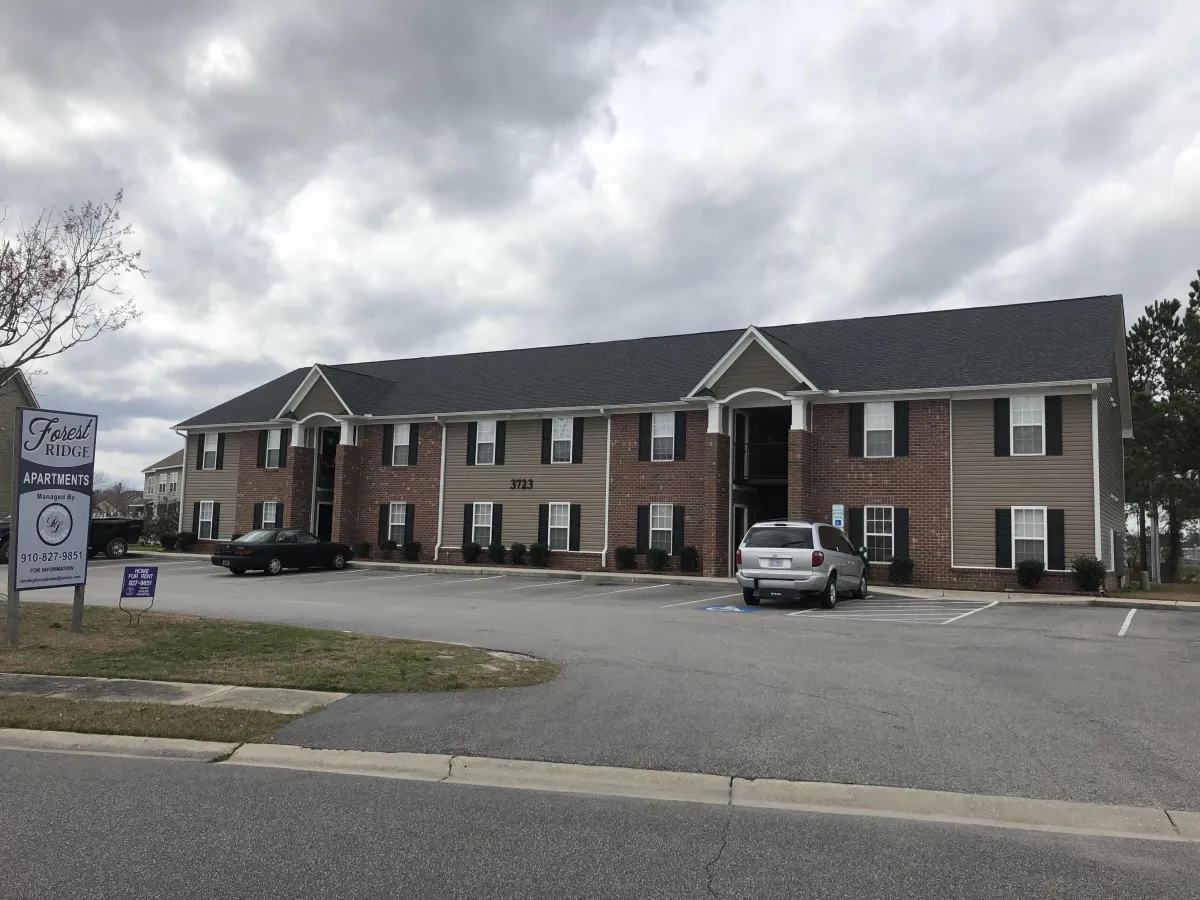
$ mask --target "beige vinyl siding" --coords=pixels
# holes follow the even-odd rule
[[[0,386],[0,517],[11,515],[12,487],[13,434],[16,424],[16,409],[23,406],[37,406],[35,399],[25,391],[18,377],[15,376]]]
[[[1068,395],[1063,397],[1063,456],[994,456],[993,400],[952,400],[953,490],[953,565],[961,567],[995,567],[995,509],[1016,506],[1041,506],[1065,510],[1065,554],[1068,568],[1074,556],[1094,553],[1094,527],[1091,395]]]
[[[718,380],[713,387],[714,394],[722,399],[738,391],[749,388],[767,388],[781,393],[800,388],[798,383],[758,342],[751,342],[734,363]]]
[[[247,432],[226,432],[223,459],[223,468],[218,470],[202,470],[196,468],[199,442],[203,440],[203,434],[196,433],[188,434],[185,457],[185,471],[183,475],[184,498],[182,504],[183,529],[191,530],[194,504],[203,501],[213,501],[221,504],[217,539],[230,539],[234,531],[238,480],[238,464],[242,440],[257,440],[257,431]]]
[[[347,414],[345,408],[338,400],[333,390],[324,379],[320,378],[313,385],[297,405],[294,411],[297,418],[301,420],[314,413],[325,413],[333,415],[342,415]]]
[[[466,461],[468,424],[462,422],[447,425],[444,514],[441,545],[454,548],[461,546],[464,504],[478,502],[503,503],[502,541],[506,546],[516,542],[531,544],[538,539],[538,510],[540,504],[559,502],[577,503],[581,506],[580,551],[598,552],[604,549],[605,479],[608,424],[604,417],[586,417],[583,442],[583,462],[576,464],[541,464],[542,420],[509,420],[506,424],[505,465],[467,466]],[[534,484],[531,490],[512,490],[512,479],[530,479]]]
[[[1102,551],[1106,567],[1111,568],[1113,564],[1110,535],[1114,529],[1121,533],[1118,540],[1122,540],[1126,529],[1124,501],[1124,485],[1123,462],[1124,444],[1121,434],[1121,409],[1111,401],[1117,398],[1117,391],[1111,386],[1102,385],[1099,390],[1097,411],[1098,415],[1100,478],[1100,495]],[[1117,497],[1116,502],[1112,498],[1113,494]]]

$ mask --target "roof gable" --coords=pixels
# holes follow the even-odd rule
[[[789,358],[782,353],[754,326],[750,326],[734,344],[713,366],[690,392],[688,396],[696,396],[702,391],[708,390],[718,397],[724,397],[736,391],[753,387],[767,387],[778,391],[807,389],[810,382]]]

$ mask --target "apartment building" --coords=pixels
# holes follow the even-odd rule
[[[181,449],[142,470],[145,478],[142,501],[139,505],[146,518],[153,518],[156,506],[182,501],[182,478],[185,452]]]
[[[211,542],[263,524],[295,527],[346,542],[420,541],[427,561],[457,562],[464,542],[543,543],[552,548],[552,566],[573,569],[611,568],[617,547],[664,548],[676,562],[682,546],[696,546],[704,575],[730,575],[734,550],[750,524],[787,515],[829,520],[840,510],[851,541],[867,547],[873,566],[884,568],[894,556],[911,557],[922,582],[982,586],[1011,585],[1016,561],[1033,556],[1046,562],[1049,583],[1064,582],[1073,557],[1093,554],[1119,570],[1124,546],[1123,438],[1132,437],[1122,297],[1107,296],[527,349],[299,368],[178,424],[187,437],[182,476],[182,527]]]
[[[20,370],[16,371],[0,385],[0,517],[6,517],[12,514],[12,487],[14,451],[13,438],[16,428],[16,410],[21,407],[39,408],[40,405],[27,378]]]

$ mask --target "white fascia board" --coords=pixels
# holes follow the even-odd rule
[[[728,371],[750,344],[756,342],[790,375],[799,383],[815,386],[814,382],[801,372],[754,326],[749,326],[734,344],[718,361],[689,393],[688,398],[694,397],[700,390],[711,387]]]
[[[1063,381],[998,385],[964,386],[888,391],[861,391],[857,392],[821,391],[787,391],[788,397],[807,398],[817,404],[826,404],[862,400],[927,399],[942,399],[952,397],[959,399],[983,399],[1007,396],[1020,393],[1065,394],[1091,394],[1093,384],[1110,384],[1111,379],[1088,379]]]

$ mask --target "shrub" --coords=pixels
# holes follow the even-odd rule
[[[682,548],[680,552],[680,568],[682,572],[691,573],[699,571],[700,565],[699,553],[696,547],[690,545]]]
[[[1034,559],[1025,559],[1018,562],[1016,566],[1016,573],[1018,584],[1024,588],[1034,588],[1042,581],[1045,571],[1045,567],[1042,561]]]
[[[401,548],[401,553],[404,560],[410,562],[415,562],[419,561],[422,548],[422,544],[417,541],[411,541],[403,544]]]
[[[889,565],[888,574],[888,579],[892,584],[903,585],[911,583],[913,579],[915,566],[912,558],[902,557],[892,559]]]
[[[634,548],[623,546],[615,549],[614,555],[616,567],[621,570],[631,570],[636,568],[636,552]]]
[[[384,559],[392,559],[397,548],[397,543],[389,539],[384,541],[380,545],[380,556]]]
[[[189,532],[180,532],[177,537],[178,546],[181,551],[187,552],[194,548],[198,541],[196,533],[188,531]]]
[[[159,542],[163,549],[169,551],[174,550],[178,541],[179,536],[173,533],[164,533],[159,535]]]
[[[511,545],[509,549],[509,558],[512,565],[519,566],[524,564],[527,547],[522,543],[517,542]]]
[[[647,551],[646,558],[648,567],[653,571],[660,571],[664,569],[669,558],[669,554],[661,548],[651,548]]]
[[[472,564],[477,562],[481,554],[482,550],[481,546],[477,543],[473,542],[467,542],[462,547],[462,554],[464,562],[468,564]]]
[[[365,558],[369,557],[372,549],[372,544],[368,541],[359,541],[353,545],[353,552],[356,557],[361,558]]]
[[[487,548],[488,559],[493,563],[497,564],[501,564],[505,562],[506,552],[504,547],[501,543],[493,542]]]
[[[544,567],[548,566],[550,557],[550,551],[547,546],[539,543],[535,543],[529,546],[529,554],[531,565],[538,567]]]
[[[1093,556],[1081,555],[1074,559],[1072,565],[1073,575],[1077,587],[1081,592],[1093,593],[1099,591],[1104,584],[1105,576],[1105,567],[1103,562]]]

